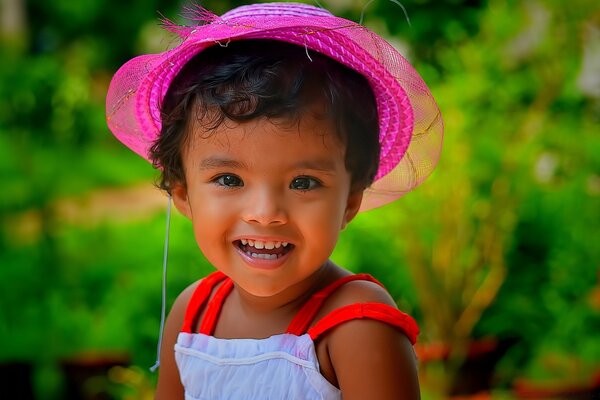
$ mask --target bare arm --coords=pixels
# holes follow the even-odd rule
[[[420,395],[415,354],[407,337],[397,329],[382,322],[370,320],[353,320],[336,327],[331,334],[328,346],[329,353],[344,400],[370,399],[391,400],[409,400],[420,399]]]
[[[408,338],[402,331],[381,321],[366,319],[358,319],[346,322],[334,328],[325,338],[328,359],[326,365],[333,370],[332,381],[336,382],[341,390],[344,400],[378,399],[385,400],[415,400],[420,398],[420,392],[417,371],[416,355]],[[328,307],[334,308],[354,303],[375,302],[396,307],[395,302],[384,289],[370,282],[354,281],[343,286],[332,300]]]
[[[186,308],[190,298],[199,282],[199,281],[186,288],[176,299],[167,319],[161,347],[160,358],[160,364],[157,388],[155,394],[155,400],[163,400],[184,399],[184,390],[180,380],[179,373],[175,362],[174,347],[184,319]]]

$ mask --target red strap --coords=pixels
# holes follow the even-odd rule
[[[324,301],[336,290],[341,286],[351,281],[362,280],[373,282],[383,287],[381,283],[371,276],[367,274],[355,274],[338,279],[318,292],[312,295],[310,299],[304,304],[287,328],[286,333],[293,334],[299,336],[303,334],[307,331],[308,327],[320,309]]]
[[[307,332],[314,342],[320,336],[329,330],[347,321],[366,318],[384,322],[402,330],[413,345],[416,343],[417,336],[419,332],[419,328],[413,318],[392,306],[380,303],[357,303],[339,308],[333,311],[320,320]]]
[[[196,322],[199,310],[204,304],[212,292],[213,288],[221,281],[225,279],[226,275],[219,271],[216,271],[204,278],[196,288],[187,306],[182,328],[182,332],[191,333]]]
[[[233,288],[233,281],[228,278],[217,290],[214,296],[210,301],[208,305],[200,326],[199,332],[208,335],[212,335],[219,315],[221,311],[224,300]]]

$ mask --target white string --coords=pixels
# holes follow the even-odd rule
[[[403,11],[407,22],[410,27],[411,23],[406,9],[402,3],[401,4],[399,0],[388,0],[391,2],[399,6]],[[360,15],[359,25],[363,25],[364,15],[367,8],[374,0],[369,0],[363,7],[361,11],[361,17]]]
[[[159,337],[157,345],[157,352],[156,350],[157,358],[155,364],[150,369],[151,372],[155,372],[160,366],[160,357],[166,314],[166,295],[167,289],[166,285],[167,277],[167,264],[168,258],[169,236],[170,228],[171,206],[171,195],[168,193],[168,200],[166,220],[166,227],[165,240],[163,254],[163,262],[162,285],[161,314],[159,333]]]
[[[363,24],[364,16],[366,9],[374,0],[370,0],[370,1],[366,3],[363,7],[361,11],[360,19],[358,24],[361,25]]]
[[[318,7],[322,9],[327,9],[317,0],[313,0],[313,1]]]
[[[399,2],[401,1],[395,0],[388,0],[395,4],[399,6],[403,11],[405,15],[406,20],[409,26],[411,27],[411,24],[408,13],[406,9],[402,3]]]
[[[313,62],[313,59],[310,57],[308,47],[306,43],[305,44],[305,50],[307,58],[312,62]]]

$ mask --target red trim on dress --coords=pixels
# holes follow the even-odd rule
[[[181,331],[185,333],[192,333],[194,327],[198,316],[198,312],[204,304],[212,292],[213,288],[219,283],[228,277],[220,271],[217,271],[212,273],[203,279],[196,288],[190,299],[190,300],[187,306],[183,324]]]
[[[337,326],[345,322],[357,319],[371,319],[387,323],[403,331],[413,345],[415,344],[419,330],[417,325],[413,318],[390,305],[379,303],[355,303],[334,310],[321,319],[311,328],[307,332],[313,341],[323,334]]]
[[[207,335],[213,335],[217,320],[222,308],[223,303],[233,288],[233,282],[231,279],[227,279],[217,290],[214,296],[209,302],[198,332]]]
[[[415,344],[419,329],[413,318],[394,307],[386,304],[373,302],[357,303],[341,307],[332,311],[316,323],[312,328],[308,328],[326,299],[341,286],[351,281],[362,280],[373,282],[383,287],[381,283],[368,274],[355,274],[338,279],[313,295],[301,308],[287,328],[286,333],[298,336],[308,333],[313,341],[317,339],[328,331],[345,322],[357,319],[370,319],[380,321],[393,326],[403,331],[413,345]],[[233,288],[233,281],[221,272],[217,271],[204,278],[195,290],[187,307],[181,332],[192,333],[197,321],[199,311],[205,303],[216,286],[223,281],[213,297],[208,304],[198,332],[208,335],[212,335],[224,302]]]
[[[286,333],[301,335],[305,333],[326,299],[341,286],[351,281],[360,280],[364,280],[373,282],[383,287],[383,285],[370,275],[366,274],[356,274],[340,278],[314,294],[311,297],[302,307],[287,328]]]

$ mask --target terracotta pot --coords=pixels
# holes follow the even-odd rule
[[[475,340],[470,343],[467,349],[467,353],[454,378],[447,389],[450,396],[456,396],[473,395],[481,393],[487,393],[492,387],[495,368],[498,361],[502,358],[509,348],[517,343],[517,339],[507,339],[499,340],[495,338],[482,338],[484,339]],[[442,344],[428,344],[415,347],[420,363],[440,362],[444,363],[448,362],[451,353],[451,349],[448,345]]]

